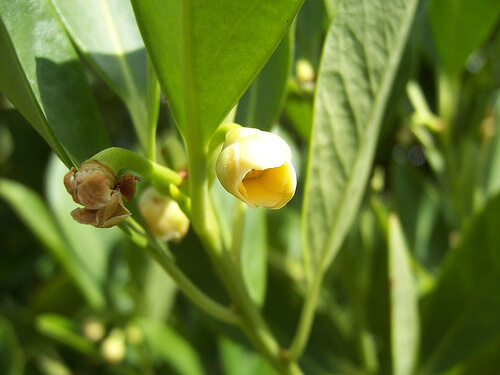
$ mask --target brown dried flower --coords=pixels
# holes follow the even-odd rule
[[[64,184],[68,192],[72,197],[75,203],[83,205],[83,208],[78,208],[71,212],[72,217],[78,222],[84,224],[89,224],[101,228],[108,228],[116,225],[131,215],[130,211],[123,205],[122,197],[127,201],[131,200],[135,193],[135,183],[139,178],[131,174],[122,175],[120,181],[110,168],[96,160],[90,160],[81,164],[78,173],[74,167],[64,176]]]

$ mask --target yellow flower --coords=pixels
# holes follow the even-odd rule
[[[186,234],[189,228],[190,222],[188,218],[181,210],[177,203],[172,199],[157,192],[153,187],[149,187],[141,196],[139,203],[139,208],[147,224],[154,235],[167,241],[172,240],[178,242],[182,240]]]
[[[247,204],[251,209],[260,206],[273,209],[278,209],[282,207],[293,197],[296,187],[296,174],[291,161],[291,152],[289,147],[283,139],[274,134],[251,128],[238,127],[227,133],[223,147],[216,164],[216,170],[218,178],[222,185],[227,191]]]

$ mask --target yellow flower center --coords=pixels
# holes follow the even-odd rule
[[[289,167],[286,163],[281,166],[262,170],[252,170],[245,175],[238,187],[238,191],[251,202],[256,205],[271,208],[277,205],[282,201],[284,197],[293,194],[294,188],[292,181],[290,179]]]

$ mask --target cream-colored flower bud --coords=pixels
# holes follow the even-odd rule
[[[247,204],[251,209],[260,206],[273,209],[278,209],[282,207],[293,197],[296,187],[296,174],[291,161],[291,150],[284,140],[275,134],[251,128],[239,127],[227,133],[223,147],[216,164],[216,170],[218,178],[222,185],[227,191]]]
[[[95,318],[90,318],[85,321],[82,328],[84,336],[85,336],[89,339],[94,342],[98,342],[103,338],[106,332],[106,329],[102,321]]]
[[[153,187],[148,187],[141,196],[139,203],[140,210],[147,224],[154,235],[167,241],[170,240],[179,241],[183,239],[189,229],[190,221],[174,200],[157,192]]]
[[[123,361],[125,357],[127,348],[125,342],[125,335],[121,329],[114,329],[103,341],[100,347],[100,351],[103,358],[108,362],[112,364],[117,364]]]

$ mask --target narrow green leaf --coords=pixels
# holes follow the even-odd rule
[[[266,219],[266,213],[264,209],[259,209],[253,210],[247,209],[245,215],[240,253],[240,258],[243,277],[252,300],[257,304],[261,306],[264,302],[266,294],[267,278],[267,242]]]
[[[90,340],[78,333],[78,329],[73,320],[58,314],[41,314],[37,316],[35,322],[37,330],[41,333],[85,355],[96,358],[99,356],[96,348]]]
[[[37,353],[35,358],[35,362],[37,363],[38,368],[42,374],[49,375],[71,375],[72,371],[64,364],[60,358],[57,358],[57,354],[53,355],[49,355],[42,353]]]
[[[290,30],[283,39],[278,47],[265,66],[242,97],[238,104],[235,122],[243,126],[258,128],[262,130],[269,130],[275,121],[277,121],[279,113],[283,104],[287,86],[288,79],[291,71],[293,52],[293,34]]]
[[[421,353],[422,373],[438,373],[463,360],[485,346],[490,344],[500,336],[500,295],[498,291],[500,279],[500,233],[497,226],[500,221],[500,196],[497,195],[486,204],[483,211],[475,215],[464,231],[459,246],[449,251],[444,261],[441,273],[435,288],[429,298],[424,301],[422,308],[422,336],[420,349]]]
[[[165,271],[158,262],[148,256],[145,261],[144,268],[141,268],[142,274],[144,281],[140,292],[138,310],[142,316],[148,317],[160,320],[165,320],[168,316],[174,305],[178,289],[176,284],[172,279]],[[137,266],[134,264],[130,264],[130,268]]]
[[[418,0],[393,0],[381,2],[345,0],[342,4],[329,30],[322,58],[316,93],[314,118],[306,183],[303,223],[306,253],[310,271],[326,267],[330,264],[340,247],[356,215],[369,175],[385,108],[412,23]]]
[[[234,106],[250,83],[267,61],[292,22],[301,5],[304,0],[279,0],[268,2],[254,0],[248,1],[208,0],[188,0],[184,1],[156,0],[148,1],[132,0],[137,21],[163,90],[178,126],[184,134],[187,126],[194,126],[205,141]]]
[[[500,191],[500,132],[496,131],[494,137],[491,142],[487,159],[485,165],[485,170],[484,189],[487,198],[491,197]],[[494,115],[496,129],[500,129],[500,96],[496,99]]]
[[[109,256],[116,242],[120,237],[121,233],[119,229],[115,227],[106,229],[101,229],[86,225],[80,224],[73,220],[70,214],[70,212],[80,206],[73,202],[71,197],[66,191],[62,182],[64,177],[68,170],[57,158],[52,157],[49,162],[45,187],[48,204],[54,216],[59,228],[69,247],[75,264],[78,268],[78,272],[84,274],[100,292],[100,298],[104,299],[103,292],[107,281]],[[101,308],[105,301],[100,301]]]
[[[0,179],[0,196],[11,206],[13,210],[38,239],[61,263],[67,272],[74,280],[93,307],[98,308],[104,306],[104,297],[103,292],[96,279],[85,270],[81,265],[80,259],[75,255],[62,234],[60,228],[51,212],[43,200],[37,193],[17,182],[5,179]],[[67,214],[70,219],[68,210]]]
[[[133,122],[136,127],[136,132],[142,146],[146,148],[147,140],[146,80],[146,51],[139,32],[131,5],[128,1],[86,0],[69,1],[65,0],[51,0],[70,34],[80,50],[88,59],[108,84],[125,103],[131,115]]]
[[[434,42],[442,65],[445,70],[453,75],[462,71],[465,67],[465,63],[469,55],[485,41],[498,23],[498,18],[500,14],[500,2],[496,0],[484,0],[480,1],[460,0],[433,0],[429,2],[429,15]]]
[[[187,340],[170,327],[162,322],[151,319],[141,318],[136,322],[144,332],[145,340],[153,357],[159,362],[168,363],[175,371],[178,375],[201,375],[205,374],[202,364],[197,352]]]
[[[246,348],[227,338],[221,337],[219,340],[219,350],[221,355],[221,359],[225,375],[275,375],[276,373],[269,363],[262,356],[255,352]]]
[[[0,2],[0,49],[7,52],[0,54],[0,68],[10,73],[0,75],[0,89],[43,137],[56,152],[66,165],[70,165],[70,159],[76,163],[81,162],[110,145],[103,124],[92,96],[81,64],[74,48],[50,3],[46,0],[21,0],[13,2]]]
[[[6,318],[0,316],[0,357],[3,359],[2,366],[3,373],[7,375],[16,375],[24,373],[25,365],[26,364],[24,352],[20,344],[13,326]]]
[[[390,295],[391,315],[391,345],[393,369],[393,373],[398,375],[413,374],[416,363],[419,338],[419,329],[418,302],[416,290],[407,243],[400,223],[396,215],[389,216],[388,251],[388,264]]]

